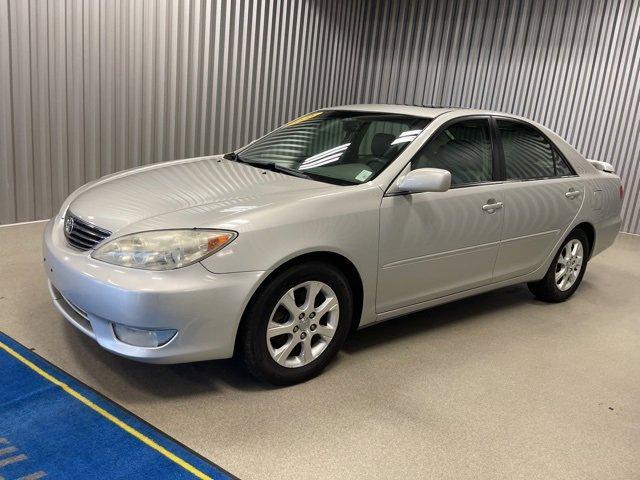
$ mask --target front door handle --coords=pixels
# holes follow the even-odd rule
[[[500,202],[496,202],[495,199],[491,198],[486,202],[488,203],[482,206],[482,210],[490,214],[494,213],[497,210],[502,208],[504,203]]]
[[[566,197],[570,199],[572,199],[577,197],[581,194],[581,190],[577,190],[572,187],[565,194]]]

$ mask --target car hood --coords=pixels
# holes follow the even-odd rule
[[[75,215],[91,223],[114,232],[121,230],[129,231],[170,228],[214,227],[241,213],[320,194],[339,188],[333,185],[264,170],[218,157],[207,157],[159,164],[127,171],[104,178],[78,194],[69,204],[69,210]]]

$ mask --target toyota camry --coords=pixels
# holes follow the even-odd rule
[[[44,232],[44,260],[53,302],[66,319],[104,348],[121,356],[152,363],[177,363],[239,356],[254,375],[273,384],[294,384],[318,374],[335,356],[351,331],[419,310],[508,285],[526,282],[534,296],[545,302],[564,302],[578,289],[590,259],[612,245],[619,229],[623,188],[608,162],[588,160],[555,133],[521,117],[488,111],[384,105],[352,105],[315,111],[296,119],[240,149],[226,154],[159,163],[113,174],[87,184],[70,195]]]

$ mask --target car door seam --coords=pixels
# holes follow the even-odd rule
[[[444,252],[440,252],[418,257],[414,257],[400,260],[383,265],[381,269],[386,269],[409,264],[440,258],[446,258],[460,254],[483,250],[499,245],[500,241],[496,241],[478,245],[470,246]]]
[[[507,243],[515,241],[533,237],[556,233],[560,232],[560,229],[556,229],[552,230],[541,232],[534,233],[520,236],[516,237],[512,237],[507,239],[503,239],[500,243]]]

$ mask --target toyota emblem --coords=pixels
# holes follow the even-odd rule
[[[68,216],[65,221],[65,223],[64,228],[66,233],[69,234],[72,232],[74,225],[74,221],[73,217]]]

